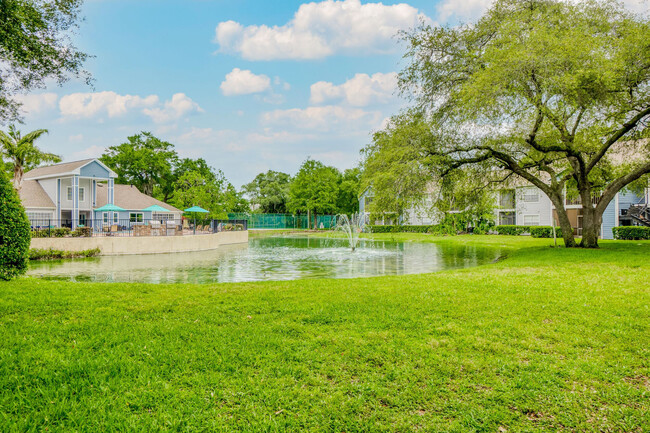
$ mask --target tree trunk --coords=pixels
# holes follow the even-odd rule
[[[559,195],[555,197],[550,197],[552,202],[555,207],[561,229],[562,229],[562,236],[564,241],[565,247],[569,248],[573,248],[577,246],[574,236],[572,227],[564,206],[564,200],[562,195]]]
[[[580,247],[587,248],[598,248],[598,239],[600,232],[602,221],[602,216],[593,207],[590,202],[586,204],[583,201],[583,216],[582,239],[580,243]]]
[[[24,173],[23,167],[15,163],[14,168],[14,174],[13,178],[14,188],[18,191],[20,191],[22,185],[22,181]]]

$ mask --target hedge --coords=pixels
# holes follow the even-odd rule
[[[372,233],[445,233],[444,229],[439,225],[369,225],[368,227]]]
[[[63,259],[82,258],[93,257],[99,255],[101,251],[97,248],[93,249],[78,251],[68,251],[49,249],[33,249],[29,250],[29,260],[50,260]]]
[[[499,235],[511,235],[515,236],[530,232],[530,226],[512,225],[499,225],[495,227],[495,229]]]
[[[24,273],[27,269],[27,263],[29,251],[30,239],[30,224],[20,200],[16,191],[4,172],[0,172],[0,280],[10,280]]]
[[[32,230],[31,235],[32,238],[37,238],[58,237],[65,237],[70,236],[72,232],[70,228],[64,227],[58,227],[56,228],[45,228],[34,230]]]
[[[532,238],[553,238],[553,227],[549,226],[531,226],[529,232]],[[556,237],[561,239],[562,235],[562,230],[560,227],[556,227],[555,232],[556,230]]]
[[[650,227],[638,226],[622,226],[618,227],[612,227],[613,235],[615,239],[624,240],[650,240]]]

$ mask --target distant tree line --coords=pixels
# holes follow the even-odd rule
[[[289,213],[319,215],[326,214],[351,214],[358,211],[358,197],[360,185],[360,168],[348,169],[342,172],[336,168],[308,158],[293,177],[288,174],[271,170],[257,175],[253,181],[243,186],[243,191],[249,198],[251,204],[256,212],[265,213]]]

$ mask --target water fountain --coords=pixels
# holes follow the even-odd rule
[[[350,217],[344,214],[337,216],[337,220],[336,229],[345,233],[348,239],[351,250],[354,252],[359,242],[359,236],[364,230],[366,226],[364,217],[359,214],[354,214]]]

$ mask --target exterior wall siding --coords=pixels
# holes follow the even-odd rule
[[[516,225],[535,225],[548,226],[552,225],[552,204],[549,198],[542,191],[535,187],[521,187],[516,189]],[[537,201],[525,201],[524,197],[531,194],[533,192],[537,192]],[[536,220],[536,223],[531,223],[530,220]]]
[[[108,179],[109,177],[109,171],[107,170],[95,161],[93,161],[80,169],[80,176],[85,177],[90,177]]]
[[[601,235],[602,239],[613,239],[613,233],[612,229],[617,226],[617,213],[618,215],[617,202],[620,197],[615,197],[608,205],[603,214],[602,220],[602,224]]]

